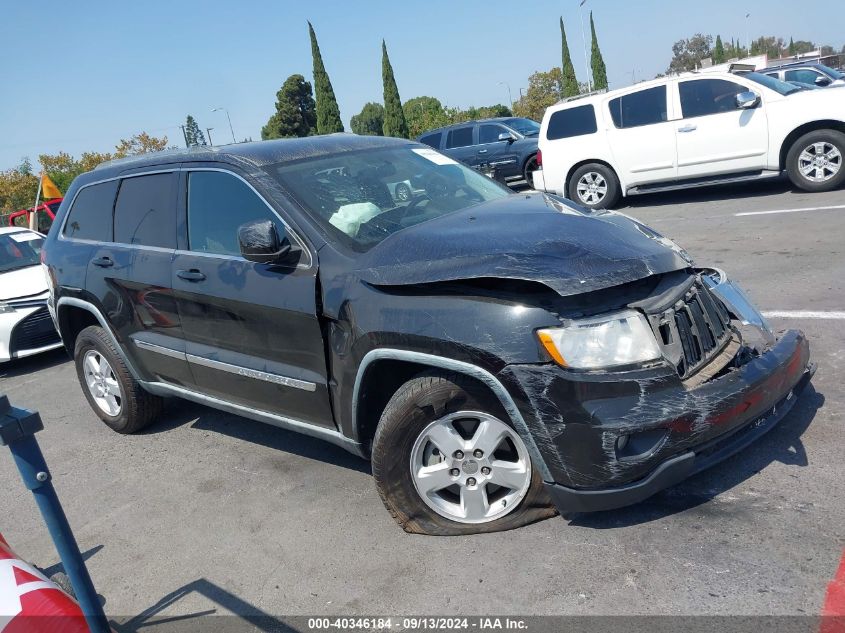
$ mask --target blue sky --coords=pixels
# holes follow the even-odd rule
[[[210,111],[218,105],[229,109],[237,138],[260,139],[260,129],[274,109],[275,93],[288,75],[299,72],[311,81],[311,61],[306,19],[313,22],[345,124],[368,101],[381,101],[380,42],[385,37],[402,99],[433,95],[445,104],[464,107],[508,101],[507,82],[515,98],[531,73],[561,64],[558,16],[563,15],[576,71],[582,81],[585,73],[577,0],[534,0],[525,4],[492,0],[345,1],[184,0],[133,2],[65,2],[42,0],[35,2],[6,2],[0,27],[0,69],[2,73],[0,108],[0,170],[17,165],[22,157],[63,150],[76,155],[86,150],[111,151],[116,142],[142,130],[181,142],[180,124],[190,112],[218,143],[231,139],[224,113]],[[592,9],[611,87],[627,86],[633,77],[651,77],[668,66],[672,42],[699,32],[746,39],[746,12],[751,37],[767,34],[829,43],[839,49],[845,41],[845,2],[825,2],[823,18],[786,0],[715,0],[662,2],[657,0],[588,0],[585,9]]]

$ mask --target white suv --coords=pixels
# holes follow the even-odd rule
[[[777,176],[785,170],[796,187],[809,191],[826,191],[839,187],[845,179],[845,90],[804,90],[756,72],[738,73],[710,71],[658,79],[622,89],[564,101],[548,108],[543,118],[539,140],[542,169],[534,173],[534,187],[562,195],[591,208],[609,208],[620,196]]]

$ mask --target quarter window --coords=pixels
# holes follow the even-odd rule
[[[551,115],[546,133],[547,139],[553,140],[596,133],[597,129],[595,110],[592,104],[580,106],[557,111]]]
[[[118,185],[117,180],[91,185],[80,189],[69,212],[67,221],[64,228],[64,233],[66,237],[106,242],[112,241],[112,212]]]
[[[611,100],[609,106],[612,119],[616,128],[630,128],[663,122],[667,120],[667,109],[666,86],[662,85],[628,94]]]
[[[126,178],[122,180],[115,205],[114,220],[114,242],[166,248],[175,248],[176,244],[175,191],[174,182],[177,176],[173,172]]]
[[[430,146],[431,148],[439,149],[441,141],[442,135],[441,131],[436,133],[427,135],[420,138],[420,142]]]
[[[679,82],[679,88],[683,118],[689,118],[729,112],[737,109],[735,99],[736,95],[749,90],[745,86],[721,79],[704,79]]]
[[[466,126],[449,130],[447,137],[446,149],[463,147],[472,145],[472,138],[473,126]]]
[[[499,142],[499,135],[505,133],[510,133],[507,129],[499,125],[486,124],[479,126],[479,144],[485,144]]]
[[[283,230],[276,217],[258,195],[242,181],[234,176],[223,172],[206,171],[199,171],[188,174],[188,222],[189,246],[192,251],[225,255],[240,256],[240,249],[238,239],[238,230],[241,225],[254,220],[271,220],[276,224],[281,236]]]

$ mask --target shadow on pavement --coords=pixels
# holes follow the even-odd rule
[[[760,201],[768,197],[776,197],[795,189],[785,177],[780,177],[767,180],[753,181],[728,185],[720,185],[658,193],[645,194],[632,196],[621,199],[616,208],[620,210],[627,209],[636,209],[640,207],[656,207],[692,203],[727,201],[740,202],[745,199],[750,198]]]
[[[184,632],[215,631],[221,633],[241,631],[254,631],[288,633],[296,630],[225,589],[202,577],[166,595],[155,604],[138,615],[121,622],[110,621],[115,633],[136,633],[140,631],[151,631]],[[226,610],[221,614],[215,608],[177,616],[165,616],[159,615],[174,604],[194,593],[198,594]],[[213,621],[202,619],[214,615]]]
[[[612,529],[646,523],[688,510],[706,503],[763,470],[767,466],[774,462],[803,467],[809,464],[801,438],[825,400],[824,396],[816,391],[811,383],[800,397],[793,410],[774,428],[755,443],[723,462],[703,472],[636,505],[616,510],[586,514],[570,515],[570,524],[599,529]]]
[[[47,352],[9,361],[0,365],[0,378],[10,378],[32,373],[70,362],[70,359],[63,347]]]
[[[332,464],[367,474],[371,472],[369,462],[323,440],[283,429],[261,422],[230,414],[184,400],[174,398],[169,401],[159,421],[138,434],[154,434],[166,432],[189,423],[192,428],[218,433],[240,440],[260,445],[269,448]]]

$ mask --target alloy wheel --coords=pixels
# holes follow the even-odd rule
[[[83,359],[83,366],[86,385],[94,401],[101,410],[110,416],[115,417],[120,414],[123,400],[121,389],[114,372],[105,357],[96,350],[88,350]]]
[[[842,155],[839,149],[831,143],[822,141],[814,143],[803,150],[798,157],[798,168],[803,177],[813,182],[825,182],[835,177],[842,167]]]
[[[608,185],[606,180],[600,173],[591,171],[583,174],[577,183],[576,187],[577,195],[582,202],[587,205],[594,205],[600,203],[607,196]]]
[[[461,411],[441,418],[429,424],[419,435],[411,451],[410,468],[416,490],[426,504],[441,516],[462,523],[486,523],[502,517],[517,507],[528,491],[532,475],[530,458],[522,440],[511,427],[490,414],[473,411]]]

